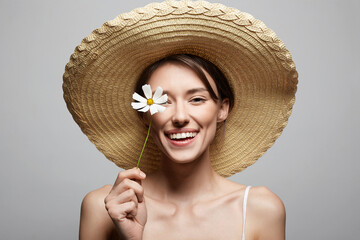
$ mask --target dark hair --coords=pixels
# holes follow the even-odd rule
[[[135,92],[141,92],[141,87],[148,81],[155,70],[167,63],[179,64],[188,68],[192,70],[199,78],[205,85],[211,96],[215,101],[219,100],[219,96],[216,96],[215,92],[212,88],[203,70],[204,70],[211,76],[214,81],[220,97],[220,101],[224,99],[229,99],[229,110],[230,112],[234,104],[234,96],[228,81],[225,76],[218,67],[209,61],[197,56],[188,54],[180,54],[176,55],[172,55],[164,58],[152,64],[145,69],[140,76],[138,80],[135,88]]]

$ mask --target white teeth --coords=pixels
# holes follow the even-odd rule
[[[170,139],[183,139],[191,137],[194,137],[198,134],[195,132],[182,132],[184,133],[169,134]]]

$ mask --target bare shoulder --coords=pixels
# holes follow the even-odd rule
[[[271,191],[266,187],[262,186],[258,187],[252,187],[249,194],[248,207],[252,209],[252,212],[262,216],[263,217],[280,218],[285,216],[285,209],[284,205],[282,201],[276,194]]]
[[[105,206],[104,199],[109,193],[112,187],[111,185],[106,185],[90,192],[85,196],[82,202],[81,208],[80,229],[80,239],[110,239],[113,234],[114,230],[113,224],[111,219],[108,214],[107,209],[106,211]]]
[[[87,193],[83,200],[82,205],[82,207],[86,207],[89,206],[93,207],[100,206],[104,206],[104,199],[109,193],[112,187],[111,185],[105,185],[105,186]]]
[[[105,186],[87,193],[84,198],[81,205],[81,221],[88,221],[94,215],[100,216],[103,218],[108,217],[108,214],[105,208],[104,198],[105,200],[105,198],[109,193],[112,187],[111,185],[105,185]]]
[[[251,224],[254,231],[258,237],[258,239],[285,239],[285,219],[286,217],[284,204],[280,198],[266,187],[260,186],[262,187],[252,187],[249,192],[247,210],[247,218],[250,220],[246,222]]]

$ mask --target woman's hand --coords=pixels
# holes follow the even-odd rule
[[[105,206],[121,237],[127,240],[138,240],[142,239],[143,230],[147,220],[147,214],[144,196],[144,190],[141,185],[141,181],[147,177],[140,169],[134,168],[120,172],[110,192],[103,202],[105,202]]]

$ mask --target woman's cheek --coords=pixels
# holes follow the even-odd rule
[[[217,117],[218,110],[217,109],[215,106],[206,106],[208,107],[204,107],[196,109],[193,112],[193,116],[196,116],[197,118],[201,118],[203,123],[208,122],[212,122],[213,119]]]

